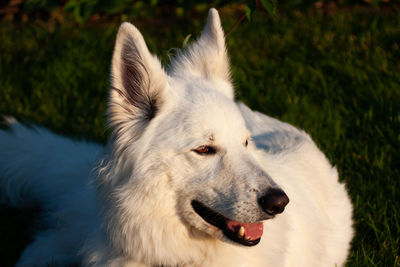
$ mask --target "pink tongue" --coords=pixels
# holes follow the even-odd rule
[[[227,228],[236,233],[239,233],[239,231],[242,225],[244,228],[244,237],[247,237],[247,239],[255,240],[261,238],[261,237],[263,233],[263,224],[262,222],[252,223],[242,223],[229,220],[226,220],[226,222]]]

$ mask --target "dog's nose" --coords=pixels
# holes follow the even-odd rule
[[[268,190],[266,194],[264,195],[258,200],[260,205],[264,211],[271,215],[275,215],[283,212],[285,207],[289,202],[289,199],[287,195],[280,189],[273,188]]]

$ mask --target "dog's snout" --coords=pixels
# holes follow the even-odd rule
[[[258,199],[260,205],[264,211],[271,215],[275,215],[283,212],[285,207],[289,202],[289,198],[288,197],[281,189],[277,189],[273,188],[274,189],[269,189],[266,194],[259,198],[259,201]]]

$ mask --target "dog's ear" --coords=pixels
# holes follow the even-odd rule
[[[111,75],[111,85],[110,98],[108,110],[108,120],[115,133],[122,133],[128,131],[136,135],[140,133],[151,119],[156,115],[161,103],[161,93],[165,89],[167,81],[167,76],[162,67],[159,60],[151,54],[147,47],[142,35],[132,24],[124,22],[120,27],[117,36],[112,60]]]
[[[189,73],[193,75],[202,77],[217,83],[223,81],[229,86],[217,86],[216,90],[219,90],[228,97],[233,99],[233,90],[231,85],[230,68],[230,64],[225,45],[225,39],[219,15],[216,9],[210,8],[208,15],[207,22],[199,39],[190,45],[181,53],[177,57],[172,63],[171,73],[179,74],[191,72]]]

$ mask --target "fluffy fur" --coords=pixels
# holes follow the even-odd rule
[[[306,133],[287,124],[251,110],[243,104],[234,102],[224,37],[217,11],[211,8],[204,31],[199,39],[173,59],[170,70],[165,71],[157,58],[150,53],[140,32],[131,24],[123,22],[118,33],[112,61],[108,120],[113,132],[107,148],[91,143],[73,141],[53,134],[41,127],[26,127],[8,118],[10,129],[0,131],[0,169],[2,195],[14,206],[41,205],[47,213],[49,229],[39,233],[23,253],[16,266],[44,266],[50,262],[63,266],[73,263],[81,263],[86,266],[340,266],[345,263],[352,235],[352,207],[344,186],[338,182],[338,174]],[[249,247],[237,244],[225,236],[220,229],[206,222],[191,206],[193,199],[232,220],[249,223],[264,221],[264,233],[258,246]],[[270,188],[283,189],[291,200],[283,213],[271,217],[260,208],[259,197]],[[213,148],[215,153],[207,154],[197,153],[201,146]]]

